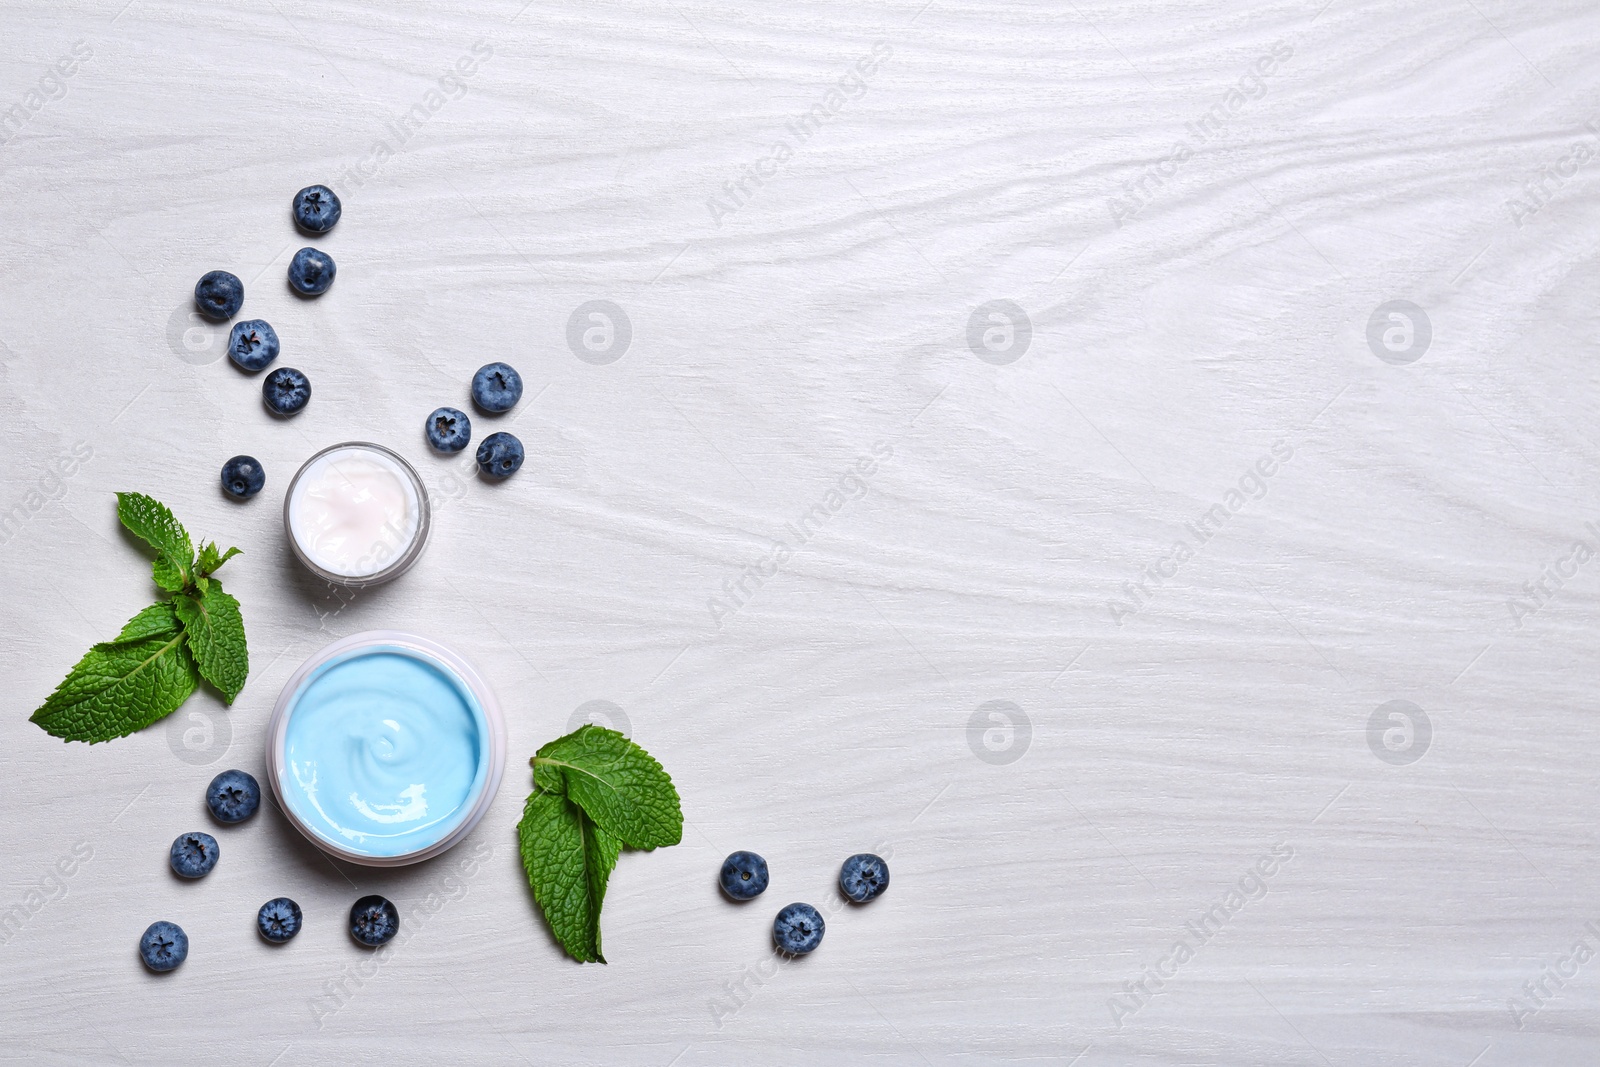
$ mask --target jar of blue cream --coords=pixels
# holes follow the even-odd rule
[[[286,817],[307,838],[334,857],[369,866],[399,866],[432,858],[464,838],[487,811],[503,775],[506,744],[505,722],[491,692],[475,668],[459,654],[432,640],[396,631],[367,631],[334,642],[304,662],[283,688],[269,724],[267,755],[269,783]]]

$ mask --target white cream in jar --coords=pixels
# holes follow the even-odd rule
[[[409,568],[420,553],[428,534],[429,520],[426,492],[414,470],[401,456],[378,444],[350,442],[326,448],[309,459],[295,476],[286,495],[284,521],[292,545],[299,559],[313,572],[335,584],[366,585],[389,580]]]

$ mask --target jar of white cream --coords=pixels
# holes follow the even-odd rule
[[[428,537],[430,521],[427,492],[415,470],[398,453],[370,442],[348,442],[327,447],[313,456],[298,470],[285,495],[284,524],[295,555],[308,569],[330,583],[350,587],[374,585],[390,580],[407,570],[420,555]]]

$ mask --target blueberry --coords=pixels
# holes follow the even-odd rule
[[[330,287],[336,275],[336,266],[332,258],[324,252],[310,247],[304,247],[295,253],[288,270],[288,278],[290,286],[301,294],[311,296],[320,295]]]
[[[436,451],[448,453],[460,452],[471,441],[471,424],[469,418],[461,411],[448,407],[440,407],[430,414],[425,423],[425,432],[428,442]]]
[[[264,320],[256,319],[240,321],[231,328],[228,344],[228,355],[237,366],[246,371],[253,372],[263,369],[278,356],[280,349],[279,340],[272,326]]]
[[[865,903],[878,897],[888,887],[890,875],[886,862],[875,854],[855,854],[846,859],[842,865],[839,877],[839,889],[848,899],[856,903]]]
[[[485,411],[495,413],[507,411],[516,404],[521,397],[523,388],[521,377],[515,369],[503,362],[496,362],[480,367],[472,379],[471,390],[474,402]]]
[[[350,931],[353,938],[361,944],[371,947],[381,946],[393,938],[398,931],[400,919],[397,910],[390,901],[380,895],[369,895],[356,901],[350,912]]]
[[[257,780],[251,775],[240,770],[232,769],[220,773],[212,779],[206,793],[206,800],[211,813],[218,821],[231,824],[244,821],[254,814],[259,806],[261,795]]]
[[[336,194],[326,186],[318,184],[301,189],[294,197],[292,207],[295,223],[304,230],[314,233],[321,233],[329,230],[341,219],[342,205]]]
[[[188,938],[182,928],[172,922],[158,921],[149,926],[140,939],[139,948],[141,959],[150,970],[157,972],[171,971],[185,961],[188,949]]]
[[[768,887],[769,875],[767,863],[760,855],[747,851],[736,851],[726,858],[721,868],[719,879],[721,887],[728,896],[736,900],[748,900],[762,893]]]
[[[223,490],[227,495],[236,499],[245,499],[257,493],[263,488],[265,481],[264,472],[259,462],[253,457],[245,455],[238,455],[226,461],[221,470],[221,482]]]
[[[311,395],[311,386],[306,376],[297,369],[283,367],[273,371],[263,380],[263,399],[267,407],[277,414],[287,416],[295,414],[307,405]]]
[[[476,462],[481,472],[488,476],[498,479],[509,477],[519,469],[524,459],[524,450],[520,441],[513,435],[503,432],[496,432],[485,438],[480,444],[476,452]]]
[[[302,910],[295,901],[286,897],[279,897],[264,903],[259,910],[257,918],[258,929],[262,937],[271,942],[282,943],[289,941],[299,932],[302,924]]]
[[[218,842],[211,835],[201,832],[193,832],[180,835],[175,839],[170,849],[169,860],[172,870],[181,877],[193,879],[203,877],[215,867],[220,853]]]
[[[774,921],[773,930],[774,942],[779,950],[790,955],[801,955],[809,953],[819,946],[825,931],[825,924],[821,915],[813,906],[805,903],[792,903],[781,910]]]
[[[229,319],[241,309],[244,296],[242,283],[237,276],[225,271],[216,270],[205,273],[194,289],[195,302],[200,312],[207,317],[219,321]]]

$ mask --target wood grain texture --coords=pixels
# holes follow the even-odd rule
[[[1600,1032],[1600,720],[1596,720],[1600,333],[1600,10],[1581,0],[801,3],[404,3],[3,3],[0,145],[0,375],[3,758],[0,1059],[23,1064],[440,1064],[906,1063],[1519,1065],[1584,1063]],[[375,627],[411,629],[457,645],[480,663],[508,709],[512,762],[497,803],[467,843],[412,870],[367,871],[328,862],[272,811],[224,834],[215,874],[181,885],[164,867],[169,840],[204,823],[203,785],[228,765],[263,773],[263,732],[276,692],[303,658],[335,637]],[[142,553],[116,526],[113,491],[163,499],[197,536],[246,549],[224,572],[250,627],[253,676],[231,711],[203,693],[167,722],[108,746],[62,746],[26,721],[70,665],[153,597]],[[536,919],[515,848],[527,757],[591,700],[611,700],[679,784],[688,825],[681,846],[619,859],[603,912],[607,967],[570,964]],[[333,595],[297,568],[280,531],[281,492],[315,449],[352,437],[389,443],[416,462],[435,497],[434,541],[402,581],[353,598]],[[315,389],[305,413],[279,423],[186,312],[195,278],[232,269]],[[504,419],[530,459],[504,486],[426,453],[419,424],[496,357],[523,371],[528,396]],[[285,289],[292,193],[318,180],[344,196],[334,289],[311,303]],[[793,899],[823,906],[829,933],[812,958],[779,966],[768,947],[771,915]],[[370,891],[401,906],[402,939],[372,956],[341,932],[350,901]],[[870,907],[844,907],[832,885],[842,858],[867,849],[890,857],[893,887]],[[590,300],[623,308],[632,337],[614,361],[568,342],[572,318]],[[772,889],[743,908],[719,899],[715,869],[737,847],[768,857]],[[134,945],[158,917],[186,927],[192,956],[175,975],[144,973]],[[283,949],[254,936],[254,909],[281,893],[303,904],[306,930]],[[268,489],[243,507],[220,497],[216,471],[236,452],[262,460]],[[1001,299],[1027,315],[1024,334],[974,312]],[[1411,301],[1423,317],[1368,323],[1390,301]]]

